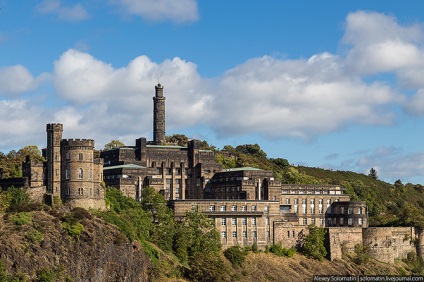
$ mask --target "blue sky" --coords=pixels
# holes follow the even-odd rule
[[[152,137],[152,98],[158,74],[167,100],[167,134],[180,133],[207,141],[221,149],[224,145],[259,144],[270,157],[283,157],[293,164],[367,173],[371,167],[376,168],[380,179],[393,183],[397,179],[407,182],[424,184],[424,78],[424,21],[422,1],[302,1],[200,0],[109,0],[61,1],[57,0],[25,1],[0,0],[0,150],[4,152],[31,144],[45,147],[45,123],[57,122],[64,123],[64,138],[93,138],[98,149],[113,138],[132,146],[136,137]]]

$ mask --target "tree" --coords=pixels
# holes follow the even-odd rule
[[[322,228],[312,225],[307,226],[309,230],[309,234],[305,237],[302,250],[303,254],[309,257],[322,261],[323,259],[327,254],[327,253],[324,242],[326,231],[324,228]]]
[[[165,142],[168,143],[176,144],[179,146],[187,146],[188,142],[188,137],[183,134],[172,134],[174,135],[166,136],[165,138]]]
[[[111,141],[105,144],[104,149],[105,150],[110,150],[116,148],[124,147],[125,145],[124,143],[118,140],[111,140]]]
[[[376,169],[375,169],[372,167],[369,172],[368,176],[376,180],[378,179],[377,173]]]

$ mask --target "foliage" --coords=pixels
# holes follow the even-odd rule
[[[239,246],[237,245],[226,249],[225,251],[224,249],[224,256],[230,261],[232,265],[236,267],[241,266],[245,262],[247,254],[247,252]]]
[[[32,218],[32,216],[30,213],[24,212],[20,212],[15,214],[14,213],[11,217],[10,215],[10,221],[14,223],[16,225],[20,225],[18,226],[24,225],[30,222]]]
[[[33,229],[32,229],[25,234],[25,238],[27,238],[30,242],[35,243],[40,243],[42,242],[44,238],[44,234],[37,230]]]
[[[26,156],[30,156],[31,161],[32,160],[41,162],[45,159],[41,156],[41,152],[36,145],[30,145],[24,147],[17,151],[13,150],[6,154],[0,151],[0,167],[3,168],[3,178],[11,178],[22,177],[22,162],[25,162]]]
[[[219,281],[224,281],[225,276],[226,268],[220,256],[216,255],[217,256],[212,256],[207,253],[201,252],[197,254],[196,259],[192,259],[189,264],[190,268],[188,275],[187,273],[188,278],[192,281],[212,282]]]
[[[320,261],[324,260],[323,259],[327,254],[327,253],[324,242],[326,231],[324,228],[317,227],[317,226],[310,225],[308,226],[309,232],[309,234],[305,237],[302,249],[303,254],[307,256],[308,257],[316,259]]]
[[[375,180],[379,179],[378,178],[377,171],[373,168],[371,168],[369,172],[368,176],[374,179]]]
[[[7,210],[8,211],[17,211],[28,210],[28,206],[29,206],[31,202],[30,197],[26,189],[22,188],[16,188],[12,186],[6,191],[10,196],[10,204]]]
[[[365,264],[369,262],[370,257],[367,253],[367,248],[362,244],[357,244],[354,246],[354,250],[355,256],[353,260],[356,264]]]
[[[422,258],[418,256],[417,256],[415,252],[411,252],[409,253],[408,253],[406,258],[403,259],[403,260],[408,266],[411,271],[414,275],[423,275],[424,273],[424,262]]]
[[[166,136],[165,138],[165,142],[169,144],[176,144],[179,146],[187,146],[188,142],[188,137],[183,134],[172,134],[174,135]]]
[[[54,197],[53,195],[53,202],[52,204],[53,208],[61,207],[62,205],[62,201],[60,197],[55,195]]]
[[[282,242],[277,243],[279,244],[272,244],[269,248],[269,252],[270,252],[278,256],[293,257],[296,252],[296,249],[294,248],[288,248],[290,249],[284,248],[282,246]]]
[[[71,237],[78,238],[81,233],[84,232],[84,226],[80,223],[79,222],[73,223],[63,222],[61,226],[63,229],[67,231],[67,232]]]
[[[52,282],[56,280],[56,276],[57,276],[55,271],[51,269],[45,268],[41,268],[37,273],[37,281],[40,282]]]
[[[11,203],[12,195],[6,191],[1,191],[0,189],[0,214],[3,214],[9,208]]]
[[[105,150],[110,150],[116,148],[124,147],[125,145],[124,143],[118,140],[111,140],[111,141],[105,144],[104,149]]]

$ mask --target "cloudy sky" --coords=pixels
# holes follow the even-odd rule
[[[367,174],[371,167],[375,167],[380,178],[391,183],[400,178],[404,183],[424,183],[424,18],[422,1],[329,1],[189,0],[98,0],[70,1],[51,0],[33,1],[0,0],[0,151],[7,152],[30,144],[45,147],[45,124],[55,122],[64,123],[64,138],[91,138],[96,140],[96,148],[101,149],[109,140],[118,139],[131,146],[138,137],[152,138],[152,96],[159,77],[166,97],[167,134],[181,133],[193,138],[206,140],[220,149],[225,145],[259,144],[269,156],[287,158],[290,163],[339,170],[350,170]]]

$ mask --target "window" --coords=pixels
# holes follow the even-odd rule
[[[362,208],[359,207],[358,210],[357,214],[358,212],[358,214],[362,214]]]
[[[307,219],[305,217],[303,220],[303,225],[307,225]]]
[[[96,196],[100,196],[100,189],[97,189],[96,192]]]
[[[83,195],[84,193],[83,188],[78,188],[78,195]]]
[[[172,171],[172,169],[170,168],[166,168],[166,175],[171,175]]]
[[[221,236],[222,238],[226,238],[226,231],[221,231]]]
[[[302,214],[306,214],[306,208],[304,205],[302,208]]]
[[[286,204],[290,204],[290,198],[286,198]]]
[[[251,219],[252,225],[256,225],[256,218],[252,217],[254,218]]]
[[[353,218],[348,218],[348,225],[351,226],[353,225]]]
[[[257,232],[256,231],[252,231],[252,237],[255,238],[257,237]]]
[[[297,205],[298,203],[298,199],[296,199],[298,198],[294,199],[294,204]]]
[[[224,226],[226,225],[226,218],[222,218],[221,221],[221,225]]]
[[[314,207],[311,207],[310,209],[310,213],[313,214],[314,214]]]
[[[312,204],[316,203],[315,202],[315,199],[311,199],[310,202]]]
[[[235,205],[231,206],[231,211],[237,211],[237,206],[233,206]]]
[[[288,229],[287,233],[287,237],[290,238],[290,231]]]
[[[237,231],[233,231],[232,233],[232,237],[235,238],[237,238]]]
[[[79,153],[79,161],[83,161],[83,153]]]
[[[362,225],[363,223],[362,222],[362,218],[358,218],[358,225]]]
[[[324,222],[323,218],[320,218],[320,225],[321,227],[324,223]]]
[[[247,207],[246,206],[242,206],[241,209],[241,211],[246,211],[247,209]]]
[[[242,225],[245,225],[243,226],[247,225],[247,218],[243,217],[245,218],[242,218]]]
[[[66,188],[66,195],[70,195],[70,188]]]
[[[316,222],[315,218],[312,218],[311,220],[311,224],[314,225],[316,224]]]
[[[323,207],[321,206],[319,206],[319,214],[322,214],[323,212]]]
[[[237,221],[236,218],[232,218],[232,225],[236,225]]]
[[[70,159],[70,155],[68,151],[65,156],[66,160],[69,160]]]
[[[353,208],[349,207],[351,208],[348,208],[348,214],[353,214]]]
[[[247,231],[243,231],[242,236],[244,237],[242,238],[247,238]]]
[[[292,230],[292,237],[295,238],[295,232],[296,231]]]
[[[226,206],[220,206],[220,211],[226,211]]]
[[[209,211],[215,211],[215,206],[214,205],[210,205],[209,207]]]
[[[83,169],[81,168],[79,168],[78,174],[78,178],[81,179],[83,179]]]
[[[306,199],[302,199],[302,204],[306,204]]]
[[[332,226],[332,219],[330,218],[327,219],[327,224],[328,226]]]
[[[322,199],[319,199],[319,205],[322,205],[323,201]]]
[[[340,213],[343,214],[344,214],[344,207],[341,207],[340,209]]]
[[[266,238],[269,239],[270,237],[270,232],[268,231],[266,231]]]
[[[294,213],[298,213],[298,207],[296,206],[294,206]]]
[[[340,218],[340,225],[343,225],[344,223],[344,218]]]
[[[65,177],[68,181],[70,178],[70,173],[69,169],[66,169],[65,172]]]
[[[264,212],[268,212],[269,207],[268,206],[264,206]]]
[[[256,211],[256,206],[251,206],[251,211]]]
[[[270,222],[268,217],[266,217],[266,225],[269,226]]]

